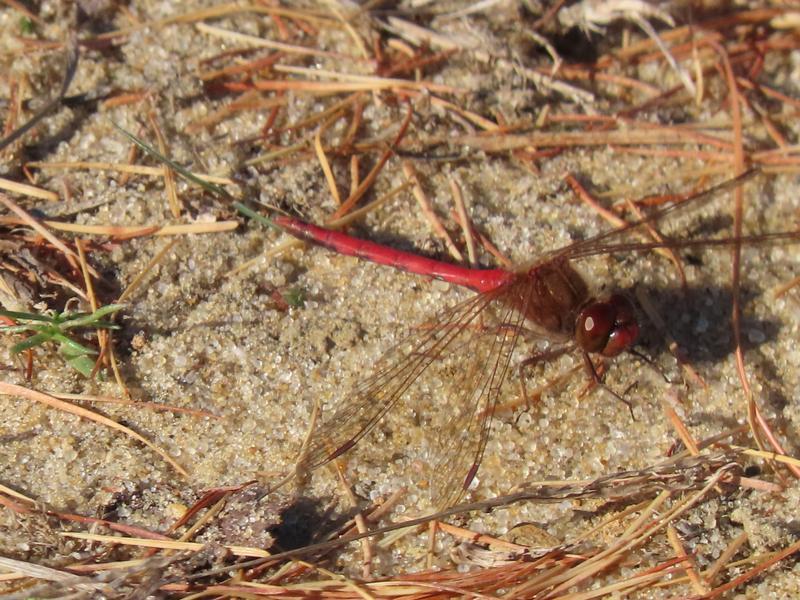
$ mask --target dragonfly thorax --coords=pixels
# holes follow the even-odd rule
[[[532,266],[525,274],[526,282],[522,288],[526,290],[517,300],[524,313],[525,317],[550,332],[566,339],[573,339],[584,352],[600,354],[607,357],[615,356],[632,346],[638,338],[639,328],[634,309],[629,299],[622,295],[616,294],[604,301],[599,301],[592,298],[585,280],[571,265],[568,259],[562,258]]]
[[[590,300],[589,289],[584,279],[571,265],[567,259],[559,259],[533,266],[526,273],[528,294],[524,301],[524,313],[527,318],[551,333],[570,338],[574,335],[575,322],[581,310]]]

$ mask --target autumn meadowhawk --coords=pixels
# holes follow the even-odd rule
[[[313,470],[351,450],[389,414],[401,405],[419,413],[417,419],[430,433],[425,437],[429,484],[434,502],[441,507],[455,503],[474,480],[490,438],[494,410],[518,361],[531,361],[530,357],[519,356],[520,341],[545,338],[551,346],[540,355],[550,357],[573,351],[581,353],[589,370],[593,369],[590,355],[613,357],[632,347],[640,332],[631,300],[619,293],[596,299],[572,262],[592,255],[667,247],[706,246],[731,246],[736,243],[775,243],[797,241],[800,232],[790,231],[738,238],[643,241],[633,237],[669,214],[690,206],[696,207],[752,177],[751,171],[656,211],[634,223],[554,250],[515,270],[469,268],[443,262],[360,239],[285,216],[272,217],[276,225],[293,236],[338,252],[470,288],[478,293],[411,330],[410,334],[383,354],[370,373],[344,395],[332,413],[316,428],[296,468],[302,472]]]

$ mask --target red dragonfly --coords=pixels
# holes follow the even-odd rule
[[[740,185],[755,173],[751,171],[653,213],[639,221],[553,251],[516,270],[467,268],[400,251],[285,216],[272,217],[275,224],[291,235],[338,252],[471,288],[479,294],[436,315],[384,354],[371,373],[346,394],[333,413],[318,426],[297,466],[299,472],[314,470],[354,448],[393,408],[412,399],[429,433],[426,438],[432,500],[442,508],[456,503],[474,480],[490,437],[492,418],[521,340],[545,338],[556,345],[540,355],[550,357],[575,350],[582,354],[588,367],[593,370],[590,354],[611,358],[632,347],[640,333],[633,305],[625,295],[615,294],[602,300],[592,297],[587,284],[571,264],[574,260],[603,253],[644,250],[668,246],[730,246],[738,241],[730,238],[705,240],[686,239],[650,242],[627,240],[630,235],[688,205],[696,207],[724,191]],[[738,243],[767,243],[798,241],[798,231],[739,238]],[[421,408],[426,401],[434,406]]]

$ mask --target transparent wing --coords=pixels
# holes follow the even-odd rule
[[[472,480],[489,438],[493,411],[508,371],[524,320],[529,283],[524,277],[507,285],[473,297],[440,313],[432,320],[414,329],[413,333],[384,354],[371,374],[346,395],[332,414],[324,419],[314,432],[304,455],[298,463],[298,470],[312,470],[347,452],[372,430],[389,411],[396,408],[416,409],[421,427],[425,429],[423,453],[430,453],[426,463],[434,466],[430,475],[431,493],[438,504],[455,500]]]
[[[526,326],[524,315],[531,286],[529,280],[519,279],[503,296],[481,325],[482,332],[463,335],[458,344],[453,344],[450,356],[455,365],[452,378],[453,388],[448,395],[440,399],[443,403],[432,416],[431,430],[447,433],[432,437],[433,445],[430,478],[431,496],[439,509],[456,504],[475,478],[489,440],[495,407],[509,381],[507,375],[518,347],[518,340]]]
[[[619,228],[613,229],[592,237],[546,253],[538,257],[534,264],[546,263],[560,257],[566,257],[571,260],[593,255],[617,252],[626,252],[676,246],[698,245],[709,246],[709,240],[673,240],[646,242],[624,241],[630,237],[642,234],[648,226],[660,222],[671,214],[698,208],[726,191],[730,191],[743,184],[760,172],[755,168],[740,175],[700,191],[676,203],[655,211],[643,218]],[[775,241],[796,238],[796,232],[781,232],[773,236]],[[717,240],[718,246],[730,246],[738,241],[733,239]],[[754,241],[771,241],[753,237]],[[713,239],[710,245],[715,245]],[[746,241],[753,241],[749,237]]]

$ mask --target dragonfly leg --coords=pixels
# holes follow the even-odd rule
[[[632,420],[636,421],[635,415],[634,415],[632,403],[628,400],[614,391],[604,383],[600,374],[598,374],[597,370],[591,358],[587,352],[583,352],[582,354],[587,371],[592,381],[591,382],[593,386],[598,386],[605,390],[618,400],[626,405],[631,415]]]
[[[629,348],[627,352],[640,360],[652,369],[668,384],[674,384],[667,375],[652,358],[639,351],[634,348]]]
[[[549,361],[557,358],[570,351],[574,347],[570,344],[566,344],[561,346],[537,353],[522,360],[517,367],[521,398],[528,410],[532,407],[531,398],[528,393],[526,383],[525,371],[540,363]],[[545,388],[540,388],[536,400],[540,397],[541,393]]]

